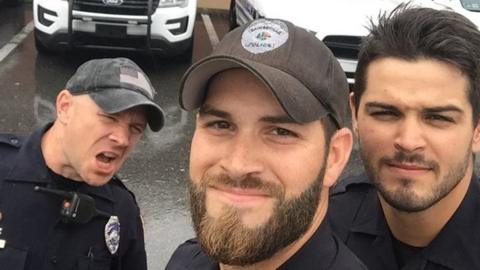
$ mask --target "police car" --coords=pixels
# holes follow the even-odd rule
[[[328,1],[328,3],[321,1],[302,0],[290,1],[264,0],[232,0],[229,17],[231,27],[244,24],[256,18],[278,18],[288,20],[306,29],[311,31],[328,46],[339,61],[347,76],[348,82],[354,84],[354,74],[357,63],[357,55],[362,39],[368,32],[366,27],[369,23],[369,18],[377,18],[379,12],[392,10],[398,3],[393,0],[366,0],[360,1],[342,0]]]
[[[411,2],[413,6],[429,7],[437,9],[451,9],[464,15],[480,26],[480,0],[370,0],[354,1],[350,0],[320,1],[303,0],[289,1],[267,0],[231,0],[229,19],[231,28],[244,24],[252,20],[263,17],[284,19],[313,32],[328,46],[339,61],[346,74],[349,84],[354,84],[354,74],[357,63],[357,57],[362,38],[368,34],[367,27],[371,18],[375,20],[381,12],[389,12],[402,2]]]
[[[48,52],[65,48],[70,49],[78,47],[130,50],[144,50],[164,55],[191,54],[193,42],[193,33],[197,4],[197,0],[33,0],[34,28],[35,45],[39,52]]]

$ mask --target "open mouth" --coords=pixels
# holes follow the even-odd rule
[[[99,161],[103,163],[109,164],[114,161],[117,157],[117,155],[113,153],[109,152],[102,152],[96,156]]]

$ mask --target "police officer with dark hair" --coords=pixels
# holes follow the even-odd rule
[[[453,270],[480,269],[480,183],[474,172],[474,153],[480,151],[480,108],[479,104],[480,52],[480,33],[477,26],[461,15],[452,11],[410,7],[402,5],[391,13],[380,17],[378,24],[373,25],[360,53],[351,105],[353,113],[353,126],[357,133],[366,175],[348,179],[339,186],[332,196],[329,213],[333,228],[352,251],[372,270],[420,269],[425,270]]]
[[[147,125],[155,132],[163,127],[164,115],[160,107],[153,102],[154,90],[149,80],[140,68],[130,60],[125,58],[91,60],[81,65],[62,91],[58,95],[56,101],[57,117],[55,121],[25,136],[6,134],[0,134],[0,268],[5,270],[96,269],[114,269],[139,270],[146,269],[146,257],[143,232],[139,211],[135,198],[115,175],[141,137]]]

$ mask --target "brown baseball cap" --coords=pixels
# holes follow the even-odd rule
[[[276,19],[259,19],[229,32],[214,49],[211,55],[199,61],[190,67],[182,78],[180,88],[180,104],[183,109],[191,111],[199,108],[204,102],[208,85],[210,78],[219,72],[234,68],[244,68],[248,70],[265,83],[272,92],[288,115],[295,121],[302,123],[307,123],[329,115],[339,128],[344,127],[348,110],[348,98],[349,90],[346,76],[339,63],[329,49],[314,34],[287,21]]]

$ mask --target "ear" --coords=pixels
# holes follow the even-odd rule
[[[477,123],[477,124],[474,129],[472,140],[472,152],[476,153],[479,152],[480,152],[480,119]]]
[[[56,106],[57,120],[63,124],[67,123],[70,117],[70,113],[73,103],[73,97],[71,93],[67,90],[63,90],[57,95],[56,102]]]
[[[352,128],[356,135],[358,135],[358,127],[357,118],[357,114],[355,106],[355,97],[353,92],[351,92],[349,96],[349,105],[351,110]]]
[[[328,155],[326,164],[325,175],[323,183],[323,187],[330,187],[335,184],[342,171],[346,165],[349,159],[351,153],[353,141],[352,137],[353,137],[351,130],[347,128],[342,128],[335,133],[332,137],[330,143]]]

